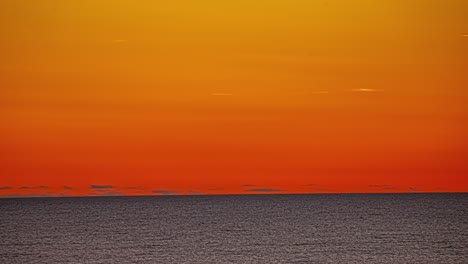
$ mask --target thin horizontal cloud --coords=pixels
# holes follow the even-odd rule
[[[91,185],[90,188],[93,189],[107,189],[114,188],[114,186],[110,185]]]
[[[4,187],[0,187],[0,190],[4,190],[11,189],[11,187],[7,186],[2,186]]]
[[[163,190],[153,190],[152,193],[166,195],[174,195],[180,193],[179,191]]]
[[[42,186],[43,185],[34,187],[27,186],[23,186],[18,189],[47,189],[50,187],[46,186]]]
[[[256,185],[246,184],[241,186],[246,187],[252,187]]]
[[[304,186],[317,186],[317,184],[307,184]]]
[[[250,189],[245,191],[250,192],[280,192],[284,190],[279,189],[273,189],[263,188],[259,188],[257,189]]]
[[[204,193],[197,191],[196,191],[188,191],[187,193],[190,195],[200,195]]]
[[[74,187],[64,186],[63,185],[63,189],[68,190],[72,190],[73,188]]]
[[[356,92],[382,92],[385,90],[383,89],[379,89],[363,88],[359,88],[357,89],[351,89],[351,91]]]
[[[14,194],[4,195],[0,195],[0,198],[24,198],[41,197],[56,197],[56,195],[48,194],[41,194],[33,193],[31,194]]]

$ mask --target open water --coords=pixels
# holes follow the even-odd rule
[[[120,197],[39,198],[14,199],[0,199],[0,263],[217,263],[468,263],[468,194],[311,194],[307,195],[250,195],[194,196]]]

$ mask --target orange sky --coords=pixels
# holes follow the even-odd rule
[[[1,0],[0,6],[0,196],[19,195],[112,195],[260,193],[375,192],[468,192],[468,61],[468,0],[357,0],[270,0],[266,1],[234,0],[221,1],[209,0],[134,1],[125,0]]]

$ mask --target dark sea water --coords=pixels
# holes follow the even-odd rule
[[[468,194],[313,194],[309,195],[261,195],[122,197],[65,198],[0,199],[0,263],[468,263]]]

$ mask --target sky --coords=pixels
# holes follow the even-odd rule
[[[217,1],[213,0],[1,0],[0,6],[0,197],[110,195],[140,195],[277,193],[468,192],[468,4],[467,0],[270,0],[266,1],[236,0]]]

